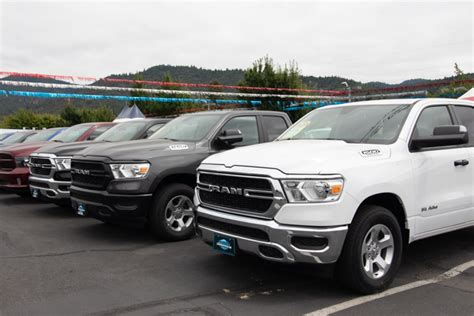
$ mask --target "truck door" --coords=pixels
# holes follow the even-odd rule
[[[455,229],[467,221],[472,215],[472,184],[473,164],[471,154],[465,145],[441,147],[426,148],[420,151],[410,153],[415,177],[415,197],[418,216],[416,222],[415,239],[421,238]],[[454,112],[447,106],[431,106],[422,110],[413,131],[413,135],[420,136],[432,136],[434,127],[457,124]],[[465,160],[469,161],[469,165],[461,165],[457,162]]]
[[[240,147],[250,145],[257,144],[261,142],[261,138],[258,131],[257,117],[253,115],[247,115],[245,116],[240,116],[234,117],[228,120],[223,126],[218,134],[218,136],[225,132],[227,130],[239,130],[242,135],[242,142],[234,143],[232,147]]]
[[[455,114],[459,122],[459,124],[463,125],[467,128],[469,136],[469,143],[466,147],[469,152],[469,159],[471,175],[471,192],[470,196],[471,202],[471,212],[470,221],[474,221],[474,106],[455,105],[457,106],[453,106]]]

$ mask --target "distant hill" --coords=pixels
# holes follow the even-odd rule
[[[239,69],[214,70],[189,66],[157,65],[136,73],[117,74],[113,74],[106,78],[116,78],[133,79],[140,75],[145,80],[162,80],[167,74],[175,81],[190,83],[205,83],[218,82],[225,85],[237,85],[243,78],[245,70]],[[48,112],[53,113],[58,112],[67,104],[77,107],[97,107],[103,105],[109,106],[117,113],[127,103],[124,101],[114,101],[110,100],[104,101],[85,100],[75,99],[46,99],[15,97],[8,97],[0,96],[0,116],[12,113],[20,108],[24,108],[31,109],[38,112]],[[365,83],[351,79],[335,76],[302,76],[303,83],[310,89],[319,89],[342,90],[341,82],[345,81],[349,83],[354,90],[359,89],[394,87],[402,85],[410,85],[433,82],[450,79],[451,77],[441,79],[433,80],[419,78],[406,80],[398,84],[389,84],[382,82],[367,82]],[[62,81],[51,79],[43,79],[19,77],[8,77],[3,80],[57,83],[68,83]],[[70,93],[101,94],[101,91],[69,89],[46,90],[46,91],[60,93]],[[15,87],[0,85],[0,89],[7,90],[14,90]],[[30,88],[20,88],[24,91],[45,91],[45,90]],[[470,78],[474,78],[474,73],[465,75]],[[95,83],[96,85],[104,83],[100,81]],[[114,92],[108,92],[108,94],[119,94]]]
[[[115,78],[134,79],[134,77],[138,75],[142,76],[144,80],[161,80],[168,74],[172,77],[173,81],[176,81],[190,83],[208,83],[215,81],[225,85],[234,85],[243,79],[244,74],[244,70],[238,69],[213,70],[195,67],[196,66],[183,66],[161,65],[157,65],[137,73],[119,74],[114,74],[109,76],[108,78]]]

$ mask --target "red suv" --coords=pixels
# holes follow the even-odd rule
[[[29,194],[28,180],[29,174],[29,169],[27,165],[27,160],[30,154],[48,143],[49,142],[37,142],[35,143],[21,144],[10,146],[0,150],[0,189],[21,195],[25,195]],[[110,122],[100,122],[98,123],[85,123],[76,125],[69,128],[50,140],[54,142],[64,142],[64,143],[80,141],[93,140],[111,127],[117,123]]]

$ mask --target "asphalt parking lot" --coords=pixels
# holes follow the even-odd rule
[[[292,266],[270,263],[250,256],[230,257],[216,253],[197,239],[175,243],[159,243],[141,229],[106,225],[92,219],[76,217],[69,209],[7,194],[0,194],[0,315],[37,314],[43,315],[110,314],[159,315],[282,315],[324,314],[333,310],[338,315],[400,314],[405,315],[474,315],[474,227],[413,243],[407,250],[404,261],[392,289],[400,289],[391,295],[374,297],[364,304],[364,298],[338,287],[330,277],[331,267]],[[448,270],[452,271],[444,278],[436,278]],[[419,282],[435,278],[433,282]]]

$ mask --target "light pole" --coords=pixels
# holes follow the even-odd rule
[[[351,102],[351,88],[349,84],[347,84],[349,83],[345,81],[340,83],[345,86],[347,88],[348,92],[348,102]]]

